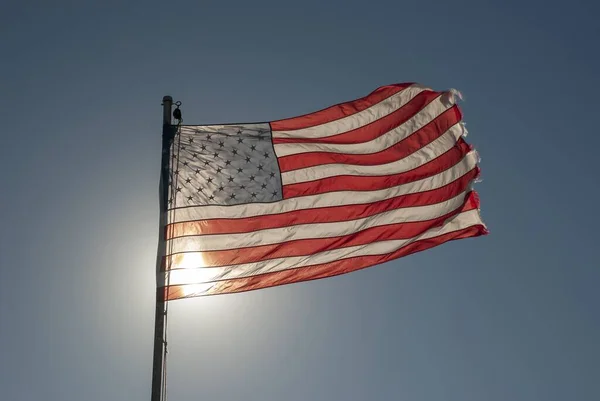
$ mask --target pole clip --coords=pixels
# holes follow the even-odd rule
[[[174,103],[176,107],[173,111],[173,115],[174,119],[178,120],[178,125],[180,125],[183,121],[182,117],[182,113],[180,107],[182,103],[181,101],[178,101]]]

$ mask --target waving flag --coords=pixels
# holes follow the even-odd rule
[[[193,126],[181,126],[173,141],[171,152],[169,208],[166,231],[167,251],[158,283],[167,300],[198,296],[238,292],[333,276],[361,269],[433,247],[451,240],[477,236],[488,233],[479,215],[479,198],[470,186],[479,174],[477,153],[464,141],[465,127],[453,91],[437,92],[416,84],[397,84],[379,88],[365,97],[302,116],[268,123]]]

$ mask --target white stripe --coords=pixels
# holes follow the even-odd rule
[[[340,119],[315,126],[303,129],[284,131],[272,131],[273,138],[321,138],[335,135],[349,131],[368,124],[389,114],[406,104],[420,93],[426,90],[431,90],[420,85],[414,84],[374,105],[362,111]]]
[[[234,279],[314,265],[337,261],[353,257],[375,255],[383,255],[397,250],[419,240],[428,239],[464,229],[477,225],[483,225],[478,210],[471,210],[459,214],[448,221],[444,225],[432,228],[422,234],[409,239],[397,240],[387,240],[361,245],[336,249],[304,256],[288,257],[268,260],[259,262],[219,267],[198,268],[175,270],[169,273],[170,277],[170,285],[176,285],[198,283],[207,283],[219,280]],[[164,275],[160,273],[158,278],[162,281]]]
[[[285,227],[260,230],[247,233],[229,234],[219,234],[179,237],[166,242],[170,254],[184,252],[210,251],[227,250],[282,243],[290,241],[315,238],[327,238],[347,235],[359,232],[369,228],[385,225],[429,220],[437,218],[462,207],[467,191],[443,202],[431,205],[409,207],[391,210],[359,219],[338,222],[301,224]]]
[[[274,144],[275,154],[280,157],[310,152],[326,152],[350,154],[369,154],[379,152],[388,148],[408,137],[431,122],[437,117],[447,110],[454,106],[445,100],[440,95],[416,114],[398,127],[372,140],[366,142],[351,144],[308,143],[296,143]]]
[[[218,125],[204,125],[182,126],[180,128],[182,134],[193,136],[200,135],[202,140],[207,134],[217,134],[227,136],[232,136],[236,138],[240,137],[239,131],[242,130],[244,137],[251,137],[254,135],[264,135],[269,133],[270,129],[269,123],[244,123],[240,124]]]
[[[256,203],[227,206],[201,206],[177,209],[170,212],[173,214],[171,222],[175,223],[189,221],[214,219],[243,218],[283,213],[298,210],[349,205],[365,204],[387,199],[405,194],[422,192],[439,188],[458,179],[476,167],[479,158],[476,151],[471,151],[459,162],[451,168],[436,175],[419,180],[389,188],[373,191],[342,191],[292,198],[273,203]]]
[[[385,164],[373,165],[329,164],[314,166],[282,173],[282,184],[285,185],[317,180],[329,177],[338,176],[379,176],[395,174],[406,172],[414,169],[438,157],[453,147],[463,134],[463,126],[460,122],[453,126],[441,136],[424,147],[404,158],[396,161]]]

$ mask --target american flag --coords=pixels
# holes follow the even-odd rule
[[[466,132],[456,100],[457,91],[437,92],[417,84],[395,84],[382,87],[362,98],[299,117],[264,123],[190,126],[180,126],[172,142],[166,235],[166,254],[163,260],[164,271],[159,274],[159,288],[168,300],[208,295],[240,292],[339,275],[382,263],[453,240],[487,234],[479,213],[479,198],[471,186],[479,174],[477,152],[463,140]]]

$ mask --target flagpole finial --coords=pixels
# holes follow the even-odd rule
[[[163,126],[166,126],[171,125],[172,120],[171,119],[171,114],[173,102],[173,100],[171,96],[166,95],[163,98],[162,104],[163,108]]]

